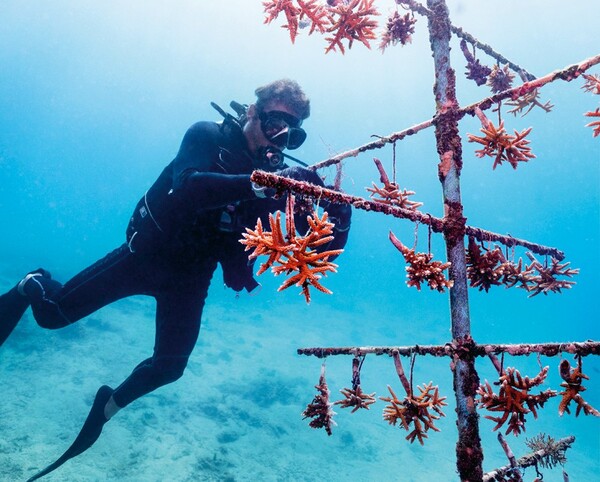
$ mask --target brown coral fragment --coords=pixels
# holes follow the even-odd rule
[[[596,137],[600,135],[600,119],[596,121],[593,121],[585,125],[585,127],[592,127],[593,129],[593,137]],[[593,117],[600,118],[600,108],[596,108],[596,110],[594,111],[586,112],[584,115],[588,117]]]
[[[308,425],[313,428],[324,428],[329,436],[332,435],[332,427],[336,425],[333,417],[336,413],[331,409],[332,405],[329,400],[329,389],[326,382],[325,375],[325,364],[322,364],[319,382],[315,387],[318,391],[313,400],[307,407],[302,414],[304,419],[308,418],[312,418]]]
[[[537,270],[537,275],[529,276],[528,280],[533,284],[526,289],[531,293],[529,297],[535,296],[541,293],[545,295],[549,292],[555,292],[559,293],[563,289],[570,289],[575,283],[574,281],[557,279],[557,276],[564,276],[571,277],[579,273],[579,269],[574,269],[568,268],[570,262],[561,263],[556,259],[552,257],[550,266],[544,266],[534,257],[532,253],[528,252],[526,254],[533,263],[526,267],[526,271]]]
[[[492,68],[491,72],[488,76],[487,85],[490,86],[492,93],[498,93],[507,90],[511,87],[514,76],[510,71],[508,65],[501,67],[496,63]]]
[[[561,417],[565,412],[570,414],[569,405],[572,400],[578,405],[577,406],[575,415],[578,416],[581,411],[586,415],[600,416],[600,412],[594,408],[582,398],[581,393],[587,389],[582,386],[583,379],[589,380],[588,376],[582,373],[581,368],[581,359],[580,357],[579,366],[575,368],[571,366],[568,360],[562,360],[559,366],[559,371],[561,378],[565,381],[560,386],[566,389],[559,394],[562,396],[558,411]]]
[[[426,253],[418,253],[407,247],[390,231],[389,238],[393,245],[401,252],[409,266],[406,267],[408,281],[405,283],[410,287],[415,286],[420,292],[422,283],[427,283],[432,290],[436,290],[440,292],[444,292],[446,288],[450,288],[454,285],[453,280],[448,280],[445,276],[443,272],[451,266],[451,262],[432,261],[434,255]]]
[[[544,367],[537,376],[531,379],[527,376],[523,378],[517,369],[510,367],[502,372],[498,382],[500,386],[499,393],[495,394],[491,386],[487,381],[478,388],[477,393],[480,397],[478,401],[479,407],[494,412],[503,412],[501,416],[484,416],[497,424],[492,430],[497,430],[508,421],[508,427],[505,434],[512,432],[518,436],[521,431],[525,431],[525,415],[531,412],[537,418],[537,408],[542,407],[547,400],[557,394],[554,390],[548,389],[536,395],[528,393],[532,388],[543,383],[547,375],[548,367]]]
[[[522,118],[526,115],[535,107],[539,107],[547,113],[551,111],[554,106],[549,101],[543,104],[539,100],[539,89],[534,89],[515,100],[507,101],[506,104],[512,107],[508,112],[514,115],[521,114]]]
[[[355,388],[345,388],[340,391],[345,398],[341,400],[334,402],[333,405],[339,405],[343,408],[348,408],[352,407],[351,413],[355,413],[358,409],[369,409],[369,405],[370,405],[376,402],[375,393],[368,394],[363,392],[361,386],[359,385]]]
[[[414,35],[416,19],[410,12],[401,16],[396,10],[387,20],[385,32],[382,35],[382,39],[379,48],[383,53],[389,45],[395,46],[399,43],[404,46],[412,40],[411,36]]]

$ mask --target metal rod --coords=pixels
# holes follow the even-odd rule
[[[581,356],[600,355],[600,342],[592,341],[584,342],[567,342],[559,343],[555,342],[528,344],[483,344],[459,345],[448,343],[444,345],[383,346],[325,347],[301,348],[296,351],[300,355],[315,356],[319,358],[330,356],[344,355],[361,356],[369,354],[380,355],[390,355],[396,350],[401,356],[424,355],[430,355],[436,357],[453,357],[457,352],[466,350],[469,355],[475,357],[483,357],[492,354],[506,353],[512,356],[527,356],[531,354],[539,354],[550,357],[565,353]]]
[[[445,220],[420,211],[402,208],[329,189],[305,182],[283,177],[276,174],[257,170],[251,176],[251,180],[259,185],[274,188],[281,191],[286,190],[310,196],[316,199],[326,199],[337,204],[349,204],[358,209],[383,213],[392,216],[431,226],[434,232],[444,232]],[[503,235],[471,226],[465,226],[465,234],[485,242],[497,241],[507,246],[522,246],[537,254],[544,255],[550,255],[560,261],[565,257],[565,253],[556,248],[533,243],[523,239],[515,238],[509,235]]]

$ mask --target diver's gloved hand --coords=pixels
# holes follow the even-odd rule
[[[335,229],[340,232],[348,231],[350,227],[351,223],[352,209],[350,205],[346,204],[337,204],[331,203],[326,209],[328,216],[328,220],[335,224]]]
[[[293,166],[276,172],[275,174],[285,177],[300,181],[304,181],[321,186],[324,186],[323,180],[321,178],[315,171],[302,167],[298,166]]]

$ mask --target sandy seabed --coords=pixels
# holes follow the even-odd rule
[[[373,330],[385,331],[376,320],[384,317],[373,307],[371,324],[356,322],[366,314],[341,311],[319,300],[306,307],[294,299],[291,310],[272,293],[262,293],[255,299],[234,296],[211,288],[199,340],[183,378],[142,398],[116,415],[106,426],[96,445],[42,480],[53,481],[343,481],[347,480],[394,481],[456,480],[454,453],[456,432],[453,416],[453,399],[447,361],[430,361],[417,367],[414,374],[440,383],[440,391],[448,397],[447,416],[436,424],[443,431],[431,434],[424,446],[407,443],[404,430],[389,426],[380,416],[385,403],[380,401],[369,410],[353,414],[338,407],[333,435],[309,428],[301,413],[314,396],[321,360],[297,356],[295,350],[300,346],[331,344],[337,333],[350,333],[352,343],[373,339]],[[0,352],[2,402],[0,412],[0,481],[23,481],[57,458],[72,442],[88,412],[97,388],[104,383],[116,387],[139,362],[151,354],[154,334],[154,300],[136,296],[111,305],[75,325],[54,332],[38,328],[29,311]],[[540,431],[574,433],[579,437],[566,465],[572,480],[591,480],[598,465],[598,435],[578,419],[567,426],[553,414],[529,422],[527,437]],[[402,393],[390,359],[368,358],[363,369],[363,390],[386,396],[388,382]],[[340,398],[338,390],[351,384],[350,358],[339,357],[327,361],[328,380],[334,401]],[[485,470],[506,464],[489,422],[482,419],[481,428],[486,453]],[[562,480],[561,470],[545,471],[544,481]],[[536,475],[530,468],[526,475],[532,480]],[[1,286],[7,289],[11,284],[4,279]]]

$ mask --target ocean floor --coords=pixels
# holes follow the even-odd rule
[[[330,298],[319,297],[308,307],[293,294],[262,293],[255,298],[240,297],[213,287],[209,296],[198,344],[183,378],[131,404],[107,424],[100,439],[92,448],[43,479],[50,481],[349,481],[403,481],[456,480],[454,453],[456,438],[451,374],[447,360],[420,359],[415,366],[415,384],[432,380],[448,398],[447,416],[436,423],[442,432],[431,433],[424,446],[407,443],[404,430],[389,425],[380,417],[385,402],[378,401],[370,410],[353,414],[336,407],[338,425],[329,438],[323,430],[311,429],[301,414],[316,392],[321,360],[296,355],[296,348],[304,346],[384,343],[391,344],[388,315],[382,305],[339,307],[325,302]],[[24,481],[60,455],[73,440],[87,414],[97,388],[103,384],[118,385],[133,367],[152,352],[154,300],[137,296],[114,304],[72,326],[55,332],[38,328],[29,312],[0,352],[2,404],[0,410],[0,481]],[[599,464],[597,420],[569,417],[558,418],[554,399],[536,421],[529,417],[526,436],[507,437],[517,456],[525,454],[524,439],[543,431],[557,438],[573,433],[578,439],[569,453],[566,468],[572,481],[592,480]],[[362,373],[363,390],[387,396],[386,384],[392,385],[397,394],[402,392],[390,358],[367,356]],[[351,357],[333,357],[327,361],[327,378],[334,400],[341,398],[338,390],[351,384]],[[485,455],[485,471],[506,464],[490,420],[480,419]],[[447,328],[403,328],[404,339],[444,338]],[[544,481],[563,481],[560,468],[551,471],[544,469]],[[600,363],[588,361],[597,384]],[[539,370],[535,359],[526,361],[532,375]],[[0,289],[7,290],[15,280],[0,279]],[[536,471],[529,468],[525,480],[534,480]],[[493,374],[487,367],[482,370],[482,379]],[[598,389],[588,391],[598,401]],[[561,382],[553,375],[553,384]]]

